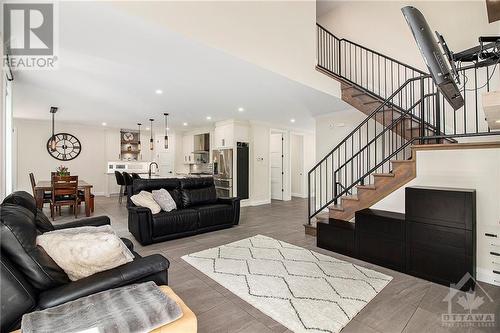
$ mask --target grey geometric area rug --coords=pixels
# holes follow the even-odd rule
[[[390,276],[296,246],[265,236],[259,235],[221,246],[190,254],[181,258],[253,306],[294,332],[323,332],[338,333],[371,300],[392,280]]]

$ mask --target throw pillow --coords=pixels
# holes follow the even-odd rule
[[[167,212],[171,211],[177,208],[177,206],[174,200],[170,194],[166,189],[162,189],[158,190],[153,190],[152,193],[154,199],[158,204],[161,208],[163,210]]]
[[[131,252],[114,232],[109,225],[95,227],[81,227],[57,230],[45,233],[37,237],[36,241],[45,251],[66,273],[73,282],[99,272],[105,271],[127,263],[133,261],[134,256]]]
[[[161,207],[157,204],[153,197],[153,193],[145,191],[142,191],[138,194],[134,195],[130,197],[131,201],[137,206],[149,208],[151,210],[152,214],[156,214],[160,212],[161,211]]]

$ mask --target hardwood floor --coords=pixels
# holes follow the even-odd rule
[[[96,196],[94,216],[107,215],[111,218],[113,228],[120,236],[130,238],[136,245],[136,251],[142,255],[161,253],[170,260],[169,283],[173,289],[198,316],[199,332],[235,332],[242,333],[291,332],[283,326],[236,296],[223,287],[183,261],[180,256],[260,234],[265,235],[319,252],[391,275],[394,279],[343,329],[342,333],[364,332],[373,333],[406,332],[498,332],[500,325],[500,288],[487,284],[481,284],[493,301],[486,300],[480,308],[482,313],[494,313],[497,320],[496,328],[449,328],[441,326],[441,314],[448,312],[448,303],[443,301],[448,292],[448,288],[394,271],[317,248],[315,237],[305,235],[303,225],[306,220],[307,203],[305,199],[294,199],[288,202],[274,201],[269,205],[242,208],[240,225],[233,228],[141,247],[127,230],[127,212],[124,202],[120,207],[117,197],[105,198]],[[63,217],[56,218],[55,223],[75,220],[63,209]]]

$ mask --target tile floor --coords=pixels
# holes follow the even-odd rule
[[[199,332],[233,332],[244,333],[291,332],[283,326],[236,296],[220,285],[184,262],[180,257],[187,254],[214,247],[259,234],[265,235],[351,262],[391,275],[395,278],[343,329],[341,333],[364,332],[371,333],[412,332],[500,332],[500,288],[487,284],[481,284],[494,301],[486,300],[480,308],[482,312],[495,314],[497,321],[497,328],[473,327],[450,328],[441,326],[441,314],[448,312],[448,303],[443,301],[448,292],[447,287],[436,284],[381,267],[317,248],[315,244],[315,238],[304,234],[303,224],[306,220],[307,210],[307,200],[295,198],[287,202],[275,201],[271,204],[253,207],[244,207],[241,211],[240,225],[233,228],[155,244],[143,247],[138,244],[127,229],[127,211],[124,203],[120,206],[116,197],[97,197],[95,215],[108,215],[111,219],[113,227],[119,235],[133,240],[136,245],[136,251],[142,255],[161,253],[171,261],[169,272],[169,284],[196,314],[198,318]],[[74,220],[67,211],[63,210],[63,217],[57,217],[55,223]]]

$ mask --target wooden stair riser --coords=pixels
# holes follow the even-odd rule
[[[374,176],[374,185],[375,189],[371,188],[358,188],[356,196],[358,200],[345,200],[341,198],[340,202],[341,202],[342,211],[338,210],[330,209],[329,214],[330,218],[349,220],[353,218],[356,211],[366,208],[371,206],[416,177],[416,164],[414,160],[405,160],[392,163],[392,171],[393,177],[381,176]]]

